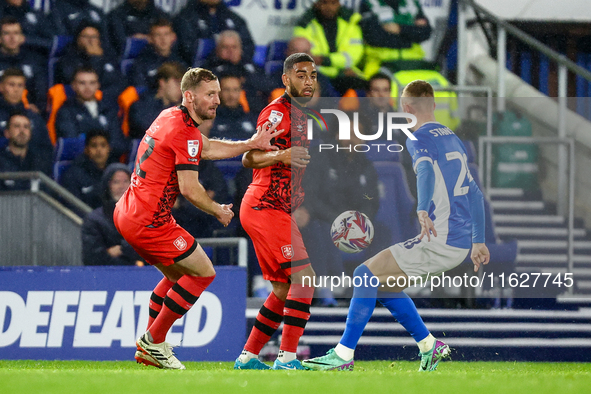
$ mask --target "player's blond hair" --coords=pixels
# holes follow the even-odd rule
[[[181,89],[182,93],[189,90],[193,90],[203,81],[208,82],[217,80],[217,76],[209,70],[202,68],[196,67],[194,68],[189,68],[185,73],[182,78],[181,83]]]

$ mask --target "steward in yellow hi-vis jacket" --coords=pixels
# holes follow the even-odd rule
[[[366,55],[364,73],[368,78],[376,73],[382,64],[393,71],[427,68],[422,65],[425,55],[420,43],[428,39],[431,34],[431,28],[418,0],[363,0],[360,7],[362,18],[360,24],[366,44]]]
[[[361,15],[348,9],[341,7],[339,0],[317,0],[314,4],[302,17],[294,30],[294,37],[304,37],[312,44],[311,53],[318,67],[319,72],[330,78],[333,85],[341,95],[349,88],[363,88],[365,84],[360,69],[356,67],[361,60],[364,52],[362,32],[358,24],[361,19]]]

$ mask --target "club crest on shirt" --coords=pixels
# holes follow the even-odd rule
[[[196,157],[199,151],[199,147],[200,143],[199,140],[188,140],[187,143],[188,154],[192,157]]]
[[[284,116],[282,112],[274,110],[272,110],[269,116],[268,120],[273,124],[281,122],[281,121],[283,117]]]
[[[286,245],[281,247],[281,250],[284,258],[288,259],[292,259],[293,257],[293,252],[292,245]]]
[[[187,243],[185,239],[181,236],[179,236],[174,242],[174,246],[180,251],[182,251],[186,249],[187,247]]]

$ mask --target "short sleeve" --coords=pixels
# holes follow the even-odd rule
[[[186,128],[182,132],[176,133],[172,141],[171,147],[175,155],[175,170],[191,170],[198,171],[199,169],[198,165],[201,157],[202,147],[202,137],[200,131],[196,128],[190,127],[192,128]]]
[[[407,144],[407,149],[412,158],[412,163],[413,169],[416,174],[416,169],[418,164],[423,161],[429,161],[432,165],[437,158],[437,149],[431,138],[427,135],[429,134],[415,133],[416,140],[407,139],[406,146]]]

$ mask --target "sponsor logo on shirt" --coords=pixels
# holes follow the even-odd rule
[[[199,144],[200,144],[199,140],[188,140],[187,142],[188,154],[192,157],[196,157],[199,151]]]

